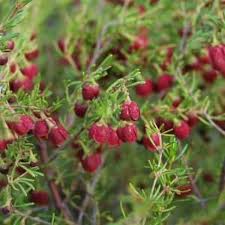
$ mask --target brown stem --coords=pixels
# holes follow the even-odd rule
[[[205,208],[206,207],[206,203],[197,185],[195,180],[191,174],[188,174],[188,177],[190,181],[193,191],[195,195],[199,201],[200,204],[202,208]],[[184,160],[185,167],[188,169],[189,168],[188,164],[186,160]]]
[[[204,113],[204,114],[206,118],[214,128],[216,128],[221,134],[225,136],[225,131],[221,128],[211,119],[210,115],[209,115],[206,113]]]
[[[71,221],[73,221],[73,218],[68,208],[63,201],[58,189],[58,188],[55,182],[51,177],[52,177],[53,171],[50,169],[46,167],[44,169],[44,173],[48,182],[49,188],[51,191],[55,204],[56,208],[61,212],[66,220],[67,220],[68,224],[75,225],[76,225],[76,223]],[[39,143],[41,160],[43,164],[47,164],[48,160],[48,155],[47,146],[45,142],[44,141],[40,141]]]
[[[77,223],[80,225],[82,225],[83,217],[88,206],[91,198],[92,195],[93,197],[94,191],[99,180],[101,176],[102,167],[103,167],[105,161],[106,155],[106,153],[103,157],[103,162],[101,166],[96,172],[92,180],[88,191],[87,192],[85,197],[82,203],[80,214],[79,214]]]

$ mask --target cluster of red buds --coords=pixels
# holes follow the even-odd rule
[[[0,140],[0,152],[4,152],[7,148],[9,144],[10,144],[17,139],[22,136],[22,137],[31,133],[39,140],[42,139],[47,140],[47,139],[51,142],[54,147],[60,147],[67,140],[69,135],[67,131],[62,125],[59,121],[56,121],[51,118],[41,119],[34,117],[29,116],[31,115],[21,115],[17,121],[9,122],[8,120],[6,123],[6,129],[10,132],[11,136],[8,140]]]
[[[138,135],[137,127],[134,122],[140,118],[140,110],[136,102],[130,100],[123,103],[121,107],[120,119],[122,120],[121,123],[123,126],[116,128],[104,123],[100,122],[93,123],[89,129],[89,133],[88,134],[91,139],[97,144],[101,146],[107,145],[111,148],[117,148],[124,142],[132,143],[136,142]],[[75,112],[78,117],[84,117],[88,107],[88,101],[91,101],[99,96],[100,92],[99,86],[96,84],[92,85],[88,84],[84,84],[82,91],[82,96],[85,103],[76,103],[74,109]],[[93,172],[97,170],[102,163],[101,156],[101,151],[98,150],[91,155],[85,157],[83,153],[79,153],[79,158],[82,165],[85,170],[89,172]]]
[[[194,63],[186,65],[184,69],[184,73],[187,72],[192,71],[196,71],[202,74],[202,78],[206,83],[210,84],[214,83],[219,76],[225,77],[225,62],[224,58],[225,50],[225,46],[221,44],[222,45],[211,46],[207,49],[208,53],[209,54],[202,55],[197,57]]]
[[[145,84],[140,84],[136,86],[136,92],[138,96],[143,97],[147,97],[154,93],[160,93],[165,92],[170,88],[171,88],[174,82],[174,79],[172,75],[165,73],[158,77],[157,81],[155,82],[150,79],[146,79],[144,83]]]
[[[9,53],[0,55],[0,66],[8,66],[12,76],[10,83],[10,88],[13,92],[17,92],[20,89],[27,92],[33,90],[34,86],[34,81],[37,76],[39,72],[38,66],[33,62],[38,58],[39,54],[39,50],[37,48],[29,50],[24,53],[24,57],[26,62],[26,66],[21,66],[17,64],[17,63],[10,59],[10,53],[15,49],[15,45],[14,41],[9,41],[8,44]],[[31,38],[30,41],[33,46],[34,44],[35,38]]]

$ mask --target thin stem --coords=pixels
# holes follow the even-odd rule
[[[45,221],[37,217],[30,216],[29,214],[26,214],[17,210],[14,210],[14,213],[24,218],[26,218],[34,222],[45,225],[51,225],[51,223]]]
[[[191,174],[188,174],[188,177],[191,183],[192,188],[195,195],[198,199],[202,208],[205,208],[206,207],[206,203],[205,200],[204,200],[202,195],[196,183]],[[185,167],[188,168],[188,165],[186,160],[184,160]]]
[[[211,119],[210,115],[209,115],[206,113],[204,113],[204,114],[206,118],[214,128],[216,128],[221,134],[225,136],[225,131],[221,128]]]
[[[81,213],[79,214],[77,223],[80,225],[82,225],[83,217],[87,207],[88,207],[89,203],[90,200],[92,195],[93,195],[98,182],[101,176],[102,168],[104,164],[106,156],[106,153],[103,157],[103,161],[101,166],[96,172],[92,180],[88,191],[87,192],[85,197],[82,203],[81,209],[83,210],[79,212]]]
[[[66,219],[68,224],[75,225],[76,225],[76,223],[71,221],[73,221],[73,219],[72,215],[69,210],[69,209],[65,204],[62,199],[60,193],[56,184],[54,180],[51,179],[53,172],[52,170],[46,167],[44,170],[45,175],[48,182],[49,187],[52,193],[53,198],[56,206],[60,211],[63,215],[65,219]],[[49,161],[48,156],[47,146],[45,142],[41,141],[39,143],[41,159],[42,163],[45,164]]]

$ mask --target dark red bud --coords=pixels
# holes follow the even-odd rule
[[[49,130],[48,126],[45,120],[39,120],[41,121],[37,121],[35,124],[34,130],[33,132],[36,137],[39,138],[47,139],[48,138],[48,134]]]
[[[8,59],[7,55],[3,54],[1,55],[0,56],[0,66],[3,66],[7,64],[8,60]]]
[[[84,100],[92,100],[98,97],[100,92],[99,86],[98,85],[94,85],[86,84],[83,86],[82,93]]]
[[[59,126],[59,127],[52,128],[50,131],[49,136],[50,141],[52,142],[54,146],[58,147],[62,145],[68,138],[68,136],[69,136],[67,131],[63,126]]]
[[[17,67],[16,63],[11,63],[10,66],[10,71],[11,73],[15,73],[17,68]]]
[[[160,91],[164,91],[168,89],[173,85],[173,80],[174,82],[173,76],[172,76],[168,74],[163,74],[165,75],[161,75],[158,79],[157,84],[157,90]]]
[[[124,127],[120,128],[117,129],[117,133],[119,137],[123,142],[127,142],[131,143],[136,142],[137,138],[137,127],[133,124],[129,124]]]
[[[39,54],[39,50],[37,49],[33,50],[29,52],[27,52],[25,53],[25,57],[28,61],[32,61],[38,58]]]
[[[160,134],[152,134],[150,138],[149,138],[145,136],[143,139],[143,143],[146,149],[152,152],[158,151],[156,150],[161,147],[161,138]]]
[[[60,39],[59,41],[58,39],[57,45],[58,43],[58,47],[62,53],[65,53],[66,49],[65,39],[64,41],[64,39]]]
[[[212,83],[217,79],[218,75],[217,71],[215,70],[209,70],[211,71],[206,71],[202,74],[204,81],[210,84]]]
[[[122,106],[122,108],[120,118],[123,120],[131,120],[135,121],[139,119],[140,117],[140,111],[139,107],[136,102],[132,101],[130,102],[125,102]]]
[[[47,192],[45,191],[33,191],[31,194],[30,199],[31,197],[31,201],[40,206],[44,206],[48,205],[49,201],[49,196]]]
[[[135,38],[134,42],[131,47],[132,49],[133,50],[138,51],[136,50],[146,49],[148,47],[149,41],[147,35],[139,34],[141,35],[139,35]]]
[[[189,126],[186,122],[182,121],[179,125],[174,126],[174,133],[178,139],[183,140],[189,137],[191,130]]]
[[[113,128],[109,128],[108,143],[110,147],[119,147],[121,144],[122,143],[119,137],[118,136],[117,132]]]
[[[154,90],[154,85],[152,81],[150,80],[146,80],[144,84],[138,84],[136,87],[136,91],[137,95],[139,95],[141,97],[146,97],[150,95]]]
[[[103,125],[99,125],[95,123],[95,124],[92,125],[89,131],[89,137],[91,138],[98,143],[102,144],[107,143],[109,134],[109,128],[107,126]]]
[[[34,123],[31,117],[26,115],[22,115],[24,116],[21,116],[19,121],[17,122],[8,122],[8,125],[10,129],[19,135],[24,135],[28,133],[29,131],[33,130],[34,126]]]
[[[88,106],[84,103],[76,103],[74,109],[75,114],[79,117],[82,118],[84,117],[88,108]]]
[[[178,192],[176,192],[176,195],[179,197],[186,197],[192,193],[192,185],[188,184],[186,185],[182,185],[177,187]]]
[[[220,71],[225,77],[225,45],[221,45],[223,44],[220,45],[212,46],[208,48],[208,53],[210,61],[211,64],[214,69]]]
[[[98,152],[97,152],[93,154],[88,156],[83,159],[81,159],[81,163],[85,171],[92,173],[94,172],[101,166],[102,162],[101,154]]]
[[[38,68],[36,64],[32,64],[28,66],[21,69],[22,74],[28,78],[31,79],[35,78],[38,74],[39,72]]]
[[[12,143],[12,141],[4,140],[0,140],[0,153],[4,152],[7,148],[8,144]]]
[[[197,125],[199,121],[199,120],[198,116],[192,113],[191,113],[187,116],[188,118],[186,121],[187,124],[191,127],[193,127]]]
[[[13,50],[15,46],[15,42],[13,41],[8,41],[7,46],[7,47],[9,50]]]
[[[0,191],[8,185],[8,184],[7,180],[1,179],[0,180]]]

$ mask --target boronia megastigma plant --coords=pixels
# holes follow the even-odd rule
[[[11,225],[225,225],[225,220],[225,32],[225,1],[219,0],[85,0],[0,0],[0,224]]]

